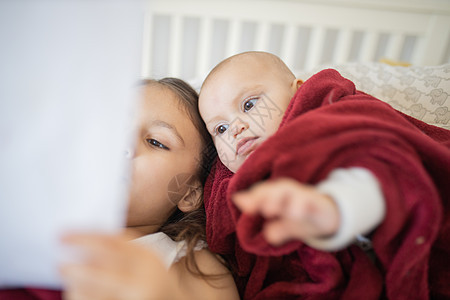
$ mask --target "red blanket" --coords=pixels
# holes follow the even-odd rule
[[[16,289],[0,289],[0,300],[62,300],[62,295],[61,291],[55,290],[36,288],[18,288]]]
[[[205,186],[205,205],[207,216],[207,240],[212,251],[219,253],[229,260],[236,273],[236,281],[244,299],[377,299],[385,297],[392,299],[425,299],[442,295],[450,297],[450,182],[450,131],[426,124],[394,110],[388,104],[355,90],[355,85],[334,70],[324,70],[313,76],[301,86],[292,100],[277,133],[260,146],[233,176],[218,160]],[[315,184],[324,179],[334,168],[358,167],[369,169],[377,178],[382,186],[387,208],[385,219],[370,236],[372,240],[377,259],[374,263],[359,247],[352,245],[343,250],[331,253],[315,250],[299,241],[293,241],[278,248],[266,243],[261,234],[263,218],[241,214],[230,200],[232,194],[262,180],[288,176],[304,183]]]

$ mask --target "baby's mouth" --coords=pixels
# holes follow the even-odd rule
[[[236,148],[236,155],[240,156],[244,156],[249,154],[250,153],[255,150],[258,144],[257,141],[258,137],[250,137],[246,138],[243,138],[240,140],[239,141]]]

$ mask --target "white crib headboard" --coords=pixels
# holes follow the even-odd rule
[[[450,0],[322,0],[189,0],[149,0],[149,5],[144,42],[143,67],[142,76],[157,78],[168,76],[178,77],[188,81],[197,78],[203,78],[213,66],[226,57],[243,51],[254,50],[269,51],[281,57],[292,70],[309,70],[320,65],[376,61],[382,58],[408,62],[414,65],[437,65],[450,62]]]

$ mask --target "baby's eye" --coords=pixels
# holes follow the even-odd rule
[[[250,99],[244,102],[243,107],[243,111],[246,112],[250,111],[255,105],[258,100],[258,98],[254,98]]]
[[[154,139],[147,139],[148,144],[152,146],[153,147],[154,147],[166,150],[171,150],[168,147],[158,141]]]
[[[222,134],[228,129],[229,125],[225,124],[221,124],[223,125],[220,125],[215,128],[215,132],[218,134]]]

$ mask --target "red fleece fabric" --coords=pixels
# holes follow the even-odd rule
[[[0,289],[0,300],[61,300],[62,296],[61,291],[55,290],[36,288],[19,288],[15,289]]]
[[[205,205],[207,216],[207,241],[211,250],[227,258],[234,270],[238,287],[244,299],[381,299],[407,299],[450,298],[450,165],[450,131],[426,124],[393,109],[388,104],[356,90],[352,82],[344,78],[336,70],[326,69],[311,77],[300,87],[290,103],[277,133],[257,148],[234,175],[217,160],[205,186]],[[289,176],[302,183],[315,184],[326,178],[334,168],[363,167],[373,173],[380,182],[386,203],[386,218],[370,235],[377,258],[374,263],[359,247],[352,245],[338,252],[325,252],[313,249],[300,241],[292,241],[280,247],[273,247],[264,240],[261,233],[264,222],[263,217],[241,214],[230,199],[234,192],[247,189],[256,182]]]

